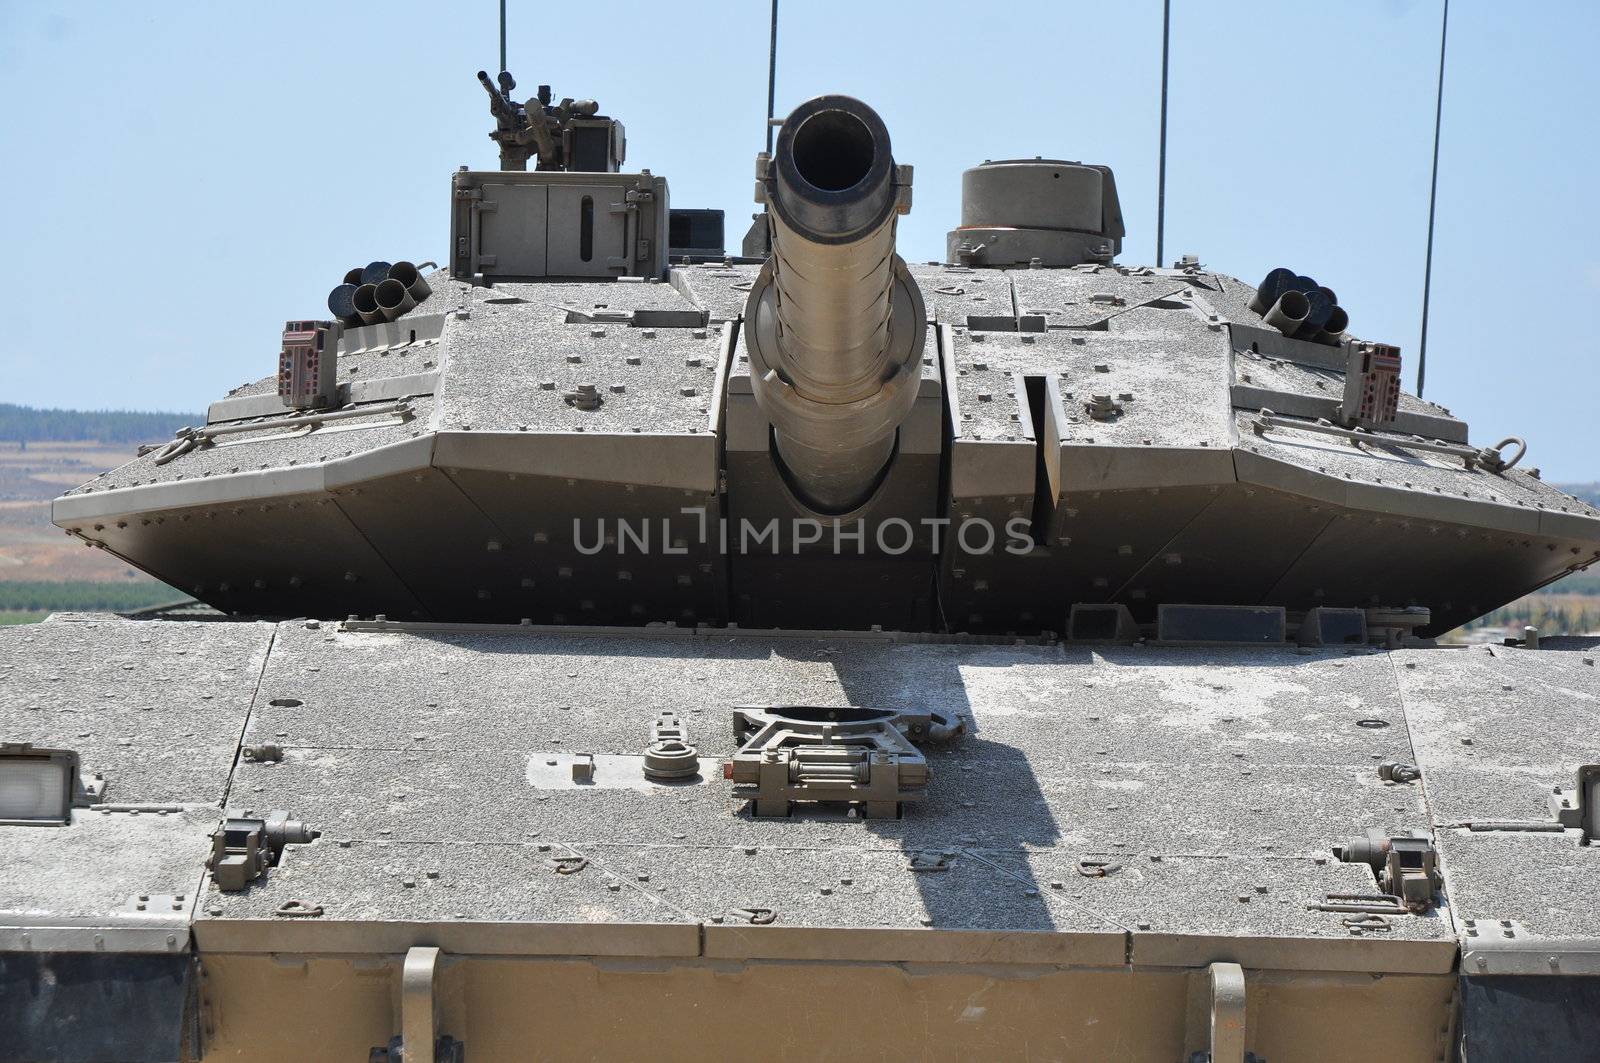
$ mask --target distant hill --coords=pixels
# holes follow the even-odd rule
[[[95,441],[114,444],[132,444],[155,441],[170,437],[180,426],[204,424],[204,414],[196,414],[125,411],[84,411],[57,409],[41,409],[0,402],[0,441],[27,443],[47,441]]]

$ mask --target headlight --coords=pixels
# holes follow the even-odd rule
[[[26,744],[0,744],[0,825],[64,825],[68,823],[78,787],[78,755],[73,751],[38,749]]]

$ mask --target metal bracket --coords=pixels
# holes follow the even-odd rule
[[[434,1063],[437,1034],[437,1013],[435,993],[435,978],[440,949],[435,947],[414,946],[407,951],[402,970],[401,993],[401,1034],[406,1063]]]
[[[437,991],[437,975],[441,951],[438,947],[414,946],[409,949],[403,962],[401,980],[401,1035],[391,1039],[387,1045],[371,1048],[368,1063],[465,1063],[464,1043],[450,1036],[438,1034]]]
[[[1447,455],[1460,459],[1468,470],[1481,467],[1487,472],[1499,475],[1513,468],[1526,455],[1526,443],[1518,437],[1508,437],[1493,446],[1483,448],[1426,441],[1417,437],[1402,438],[1397,435],[1373,433],[1360,428],[1342,428],[1320,419],[1315,421],[1283,417],[1263,407],[1250,425],[1255,434],[1264,437],[1268,428],[1279,428],[1327,435],[1342,438],[1357,446],[1368,445]],[[1500,452],[1512,443],[1519,447],[1509,460],[1501,457]]]
[[[750,799],[755,816],[788,817],[794,802],[843,802],[861,805],[866,818],[897,818],[903,803],[922,799],[929,774],[927,762],[912,741],[952,739],[962,733],[965,725],[928,710],[900,713],[856,707],[777,706],[736,708],[733,731],[742,745],[727,766],[726,774],[733,782],[736,795]]]
[[[1246,1032],[1246,986],[1242,968],[1238,963],[1214,962],[1209,967],[1211,997],[1209,1042],[1211,1063],[1244,1063]]]
[[[1580,828],[1583,833],[1582,844],[1590,845],[1600,836],[1600,765],[1588,764],[1578,766],[1575,785],[1571,787],[1556,787],[1550,798],[1550,807],[1553,819],[1561,828]]]
[[[360,427],[377,427],[409,421],[415,414],[409,399],[403,398],[387,403],[348,407],[330,411],[316,410],[260,420],[232,422],[195,428],[186,426],[175,433],[175,438],[154,452],[153,464],[163,465],[202,446],[211,446],[222,436],[284,428],[292,431],[236,441],[240,443],[270,442],[299,434],[301,429],[316,430],[326,423],[366,417],[389,416],[399,417],[399,421],[368,425]]]
[[[1246,985],[1242,966],[1231,962],[1212,962],[1207,971],[1209,986],[1208,1026],[1206,1034],[1208,1048],[1191,1052],[1186,1063],[1267,1063],[1264,1059],[1246,1050]]]
[[[1341,913],[1350,913],[1397,917],[1410,914],[1399,896],[1387,894],[1334,893],[1328,893],[1322,902],[1307,905],[1308,910]]]

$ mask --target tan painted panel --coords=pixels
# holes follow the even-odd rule
[[[1206,1046],[1209,994],[1205,969],[1073,968],[1033,966],[611,960],[444,956],[438,978],[439,1031],[464,1041],[473,1063],[504,1060],[719,1059],[1119,1060],[1170,1063]],[[203,960],[207,1060],[357,1060],[399,1031],[399,958],[210,955]],[[1335,975],[1247,971],[1247,1047],[1267,1060],[1365,1061],[1375,1044],[1395,1063],[1444,1059],[1450,1040],[1455,978],[1451,975]]]
[[[279,1061],[365,1061],[371,1048],[386,1042],[399,1028],[398,995],[400,958],[316,959],[262,955],[211,955],[202,958],[201,1009],[203,1056],[204,1060]]]

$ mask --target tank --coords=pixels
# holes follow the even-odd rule
[[[942,262],[905,263],[895,240],[913,188],[881,115],[850,96],[821,96],[795,108],[755,164],[756,223],[731,255],[720,210],[673,208],[665,175],[627,169],[624,127],[591,100],[514,99],[515,78],[483,73],[501,166],[449,175],[450,241],[436,263],[396,246],[328,281],[327,308],[289,307],[275,366],[212,404],[205,420],[54,501],[62,531],[184,590],[206,608],[135,616],[65,614],[0,636],[0,1060],[466,1060],[739,1056],[1267,1061],[1587,1058],[1600,1035],[1600,863],[1597,640],[1530,631],[1503,646],[1448,647],[1440,634],[1600,558],[1600,512],[1540,481],[1523,439],[1482,433],[1401,388],[1403,356],[1298,260],[1251,284],[1187,257],[1170,265],[1120,262],[1125,229],[1110,168],[1039,156],[972,165]]]

